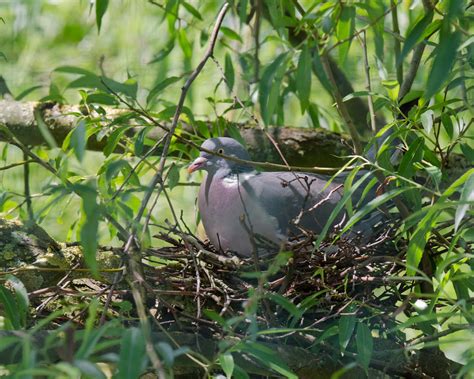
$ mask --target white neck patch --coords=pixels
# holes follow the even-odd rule
[[[229,175],[223,178],[222,182],[224,186],[229,187],[233,187],[238,185],[238,183],[241,183],[248,180],[258,174],[258,172],[254,170],[253,171],[244,173],[235,174]]]

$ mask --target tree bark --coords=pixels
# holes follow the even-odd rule
[[[55,103],[23,102],[0,100],[0,123],[6,126],[24,144],[30,146],[45,145],[46,141],[36,119],[41,119],[58,146],[61,146],[67,135],[77,126],[80,116],[89,116],[87,108],[77,105],[66,105]],[[275,140],[290,165],[311,167],[315,166],[332,167],[338,167],[345,161],[342,157],[352,153],[351,149],[345,136],[322,129],[314,129],[291,127],[266,129]],[[248,125],[235,124],[248,147],[253,160],[282,163],[278,153],[262,130]],[[105,121],[102,127],[111,129],[99,140],[94,136],[88,139],[88,149],[102,151],[108,140],[108,137],[113,130]],[[105,108],[106,112],[106,117],[110,122],[132,111],[126,109]],[[148,136],[156,141],[163,136],[165,131],[157,126]],[[196,134],[193,126],[182,122],[183,129],[192,134]],[[136,127],[130,130],[128,135],[133,136],[140,129]],[[6,138],[0,134],[0,141]],[[160,155],[160,149],[153,153]]]

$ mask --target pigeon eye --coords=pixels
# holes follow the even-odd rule
[[[218,155],[219,154],[223,154],[224,153],[224,149],[220,148],[217,150]]]

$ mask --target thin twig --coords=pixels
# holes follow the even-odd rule
[[[398,21],[398,9],[395,5],[395,0],[391,0],[391,5],[392,9],[391,13],[392,19],[392,23],[393,31],[396,35],[400,35],[400,31]],[[399,39],[394,38],[394,44],[395,62],[398,63],[401,52],[401,44]],[[401,63],[396,66],[397,80],[400,85],[403,81],[403,64],[400,62]]]
[[[377,131],[376,120],[373,101],[371,93],[370,65],[369,65],[367,49],[367,45],[366,32],[363,33],[363,38],[358,37],[363,49],[364,54],[365,70],[367,85],[366,87],[368,92],[368,105],[370,118],[370,122],[372,131],[375,135]],[[376,147],[377,151],[378,149],[377,145]],[[374,141],[377,143],[377,140]]]

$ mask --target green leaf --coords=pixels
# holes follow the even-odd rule
[[[235,366],[234,361],[232,354],[228,353],[224,353],[226,354],[221,354],[219,357],[219,362],[225,374],[228,379],[231,379],[234,371]]]
[[[114,378],[121,379],[134,379],[139,378],[144,371],[148,360],[145,347],[145,339],[140,328],[132,327],[125,330],[121,339],[120,354],[118,364],[118,371]]]
[[[417,21],[413,28],[409,31],[406,37],[402,51],[396,63],[397,66],[401,64],[406,56],[411,50],[415,45],[422,41],[425,29],[429,26],[433,17],[433,11],[430,11],[424,15],[421,19]]]
[[[162,60],[168,56],[173,49],[175,45],[174,35],[168,42],[164,48],[160,49],[160,50],[153,58],[149,63],[149,64],[156,63]]]
[[[79,162],[82,162],[85,153],[87,142],[85,121],[81,120],[71,133],[70,146]]]
[[[161,92],[166,88],[172,84],[182,79],[181,77],[177,76],[172,76],[165,79],[160,82],[154,87],[150,91],[147,97],[147,104],[148,104]]]
[[[108,6],[109,0],[96,0],[96,21],[98,29],[99,33],[101,28],[102,23],[102,19],[106,11]]]
[[[85,260],[87,265],[95,276],[98,274],[97,267],[96,254],[98,243],[98,228],[101,211],[97,203],[97,191],[91,185],[75,184],[74,186],[74,190],[82,199],[82,215],[81,222],[79,227],[80,231],[80,243],[83,249]]]
[[[267,66],[263,72],[259,88],[259,102],[263,120],[266,126],[268,125],[275,109],[277,97],[274,93],[272,97],[271,91],[275,92],[276,84],[279,90],[280,83],[277,79],[277,71],[279,70],[280,66],[286,69],[286,62],[287,54],[286,52],[279,55],[272,63]]]
[[[312,62],[313,66],[312,67],[313,71],[325,89],[330,93],[332,93],[332,86],[327,76],[321,61],[319,50],[317,46],[313,47]]]
[[[462,144],[460,144],[461,151],[468,160],[470,163],[474,163],[474,148],[470,146],[466,143]]]
[[[233,30],[227,27],[223,26],[220,29],[220,30],[226,37],[230,39],[235,40],[242,43],[243,42],[241,36]]]
[[[384,80],[386,81],[382,81],[382,85],[386,88],[389,98],[393,101],[397,101],[400,85],[397,80]]]
[[[189,58],[188,59],[192,57],[192,47],[187,37],[186,32],[183,28],[180,28],[178,32],[178,42],[184,54],[185,58]]]
[[[3,306],[2,305],[3,314],[5,318],[5,329],[11,329],[16,330],[21,329],[21,325],[20,320],[18,316],[18,311],[16,302],[12,292],[0,284],[0,302]]]
[[[399,171],[398,169],[400,175],[407,178],[411,178],[415,172],[414,164],[419,162],[423,159],[424,137],[420,137],[413,141],[410,145],[408,151],[404,155],[401,161],[399,167]]]
[[[112,106],[118,105],[118,103],[117,99],[113,96],[109,94],[100,92],[96,92],[94,93],[88,94],[86,100],[88,104],[100,104]]]
[[[21,100],[28,95],[34,91],[38,89],[42,88],[44,87],[40,85],[36,85],[31,87],[23,91],[18,95],[15,98],[16,101],[20,101]]]
[[[226,79],[226,82],[230,91],[232,91],[234,86],[235,78],[235,74],[231,57],[228,53],[226,53],[225,58],[224,74]]]
[[[450,74],[456,60],[458,47],[461,42],[461,32],[457,29],[451,32],[451,24],[445,21],[441,27],[440,36],[440,41],[438,47],[435,49],[432,67],[428,76],[428,81],[426,86],[426,90],[424,94],[424,99],[430,99],[442,86]]]
[[[373,340],[371,332],[369,328],[365,323],[359,322],[357,326],[356,335],[357,357],[358,360],[364,369],[367,370],[369,367],[373,351]]]
[[[432,228],[435,226],[440,212],[444,209],[446,200],[456,191],[458,187],[465,183],[470,176],[474,174],[474,169],[471,169],[465,173],[452,184],[445,191],[435,204],[431,206],[425,216],[421,219],[410,240],[407,250],[407,275],[411,276],[415,274],[422,257],[426,243],[431,233]]]
[[[134,152],[136,156],[140,156],[144,153],[145,141],[147,133],[153,129],[155,127],[151,126],[147,126],[141,130],[140,131],[137,135],[134,142]]]
[[[199,11],[193,6],[189,3],[184,1],[181,1],[180,4],[191,14],[196,18],[202,21],[203,19]]]
[[[355,7],[347,4],[348,3],[340,3],[342,8],[340,16],[337,24],[336,31],[336,36],[339,41],[345,40],[353,36],[355,27]],[[339,61],[342,65],[345,61],[352,41],[351,39],[339,45]]]
[[[248,342],[241,343],[235,346],[235,349],[250,353],[262,363],[268,367],[289,379],[298,379],[297,375],[283,362],[276,357],[274,350],[267,347],[258,343],[254,342],[246,341]]]
[[[123,135],[128,129],[132,128],[132,126],[130,125],[123,125],[125,126],[121,126],[113,131],[110,135],[107,140],[107,143],[103,150],[104,155],[107,157],[113,152],[114,152]]]
[[[179,183],[180,175],[180,168],[176,165],[174,163],[168,171],[167,178],[167,183],[170,190],[172,190]]]
[[[79,67],[73,66],[61,66],[54,69],[53,72],[59,72],[66,73],[83,75],[88,76],[94,76],[96,75],[92,72],[88,70]]]
[[[455,233],[457,230],[461,222],[470,206],[474,205],[474,175],[472,173],[466,181],[464,185],[463,189],[461,193],[460,200],[461,204],[459,204],[456,210],[455,217]]]
[[[301,111],[303,114],[309,105],[309,100],[311,89],[311,56],[308,44],[304,44],[298,63],[296,73],[296,87],[299,97],[301,107]]]
[[[339,340],[340,350],[343,355],[345,351],[354,331],[355,326],[356,322],[356,318],[355,314],[346,314],[342,315],[339,321]],[[348,309],[349,313],[353,308]]]
[[[56,141],[50,131],[48,126],[44,121],[42,117],[41,113],[39,109],[35,109],[34,112],[34,117],[41,134],[50,148],[56,148],[58,147]]]
[[[29,300],[27,291],[23,283],[16,277],[12,275],[7,275],[6,279],[13,290],[15,295],[15,299],[17,306],[16,312],[15,313],[22,327],[26,327],[26,320],[29,310]]]

